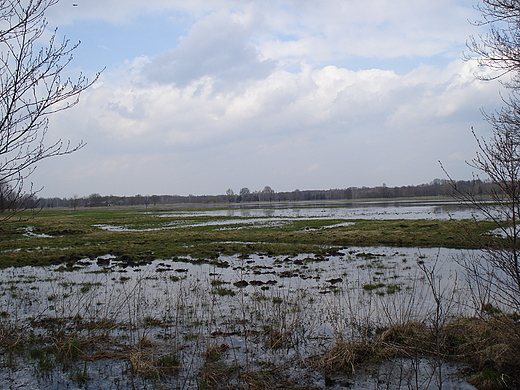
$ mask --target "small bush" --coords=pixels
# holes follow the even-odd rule
[[[222,296],[228,295],[230,296],[234,296],[236,293],[231,289],[223,287],[219,287],[212,291],[215,294]]]
[[[385,285],[384,283],[380,283],[374,284],[369,283],[362,286],[363,290],[367,291],[371,291],[376,289],[384,287]]]

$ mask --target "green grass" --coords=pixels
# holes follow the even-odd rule
[[[299,218],[277,226],[245,224],[242,217],[177,216],[156,217],[159,211],[153,213],[131,209],[117,209],[44,210],[28,221],[11,220],[0,225],[0,267],[31,265],[63,264],[62,271],[72,270],[83,259],[95,259],[100,255],[112,254],[120,261],[133,265],[143,264],[156,259],[169,259],[179,257],[189,257],[195,262],[211,262],[218,266],[228,266],[218,260],[219,255],[251,254],[282,255],[294,255],[300,253],[313,253],[325,255],[332,249],[353,246],[378,246],[476,248],[474,241],[468,239],[468,235],[481,234],[495,227],[490,221],[477,224],[471,221],[393,220],[351,220],[351,225],[321,229],[317,228],[350,221],[339,219],[307,220]],[[206,225],[204,223],[235,219],[240,229],[221,229],[230,225]],[[34,233],[52,235],[52,237],[23,236],[25,226],[34,226]],[[124,227],[129,231],[107,231],[95,226],[100,224]]]
[[[233,290],[223,287],[218,287],[212,291],[215,294],[222,296],[227,296],[225,295],[233,296],[236,294]]]
[[[372,291],[376,289],[381,288],[385,286],[385,284],[383,283],[372,284],[370,283],[371,284],[366,284],[361,287],[366,291]]]

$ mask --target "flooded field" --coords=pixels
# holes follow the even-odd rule
[[[257,217],[293,218],[366,219],[466,219],[478,214],[474,209],[451,200],[424,200],[420,201],[414,200],[402,200],[400,201],[357,201],[297,202],[263,203],[258,205],[250,204],[245,205],[235,204],[224,210],[213,210],[209,209],[200,211],[192,212],[188,210],[162,214],[164,216],[176,215],[181,216],[202,216]]]
[[[34,256],[77,251],[48,266],[7,267],[0,271],[0,338],[2,342],[0,388],[13,389],[301,389],[474,389],[463,378],[463,365],[441,359],[425,346],[402,346],[393,339],[395,330],[410,323],[426,332],[422,339],[432,339],[431,327],[440,326],[439,309],[443,323],[475,314],[475,306],[459,259],[480,255],[478,250],[384,246],[323,245],[323,237],[345,234],[362,219],[397,219],[386,229],[430,229],[437,224],[425,221],[415,227],[413,220],[447,219],[449,215],[467,219],[471,211],[453,204],[422,204],[409,202],[387,204],[365,204],[355,207],[298,204],[282,207],[236,209],[119,211],[114,214],[70,212],[42,217],[16,228],[12,245],[25,245],[25,249],[4,249],[0,256]],[[363,353],[368,359],[363,369],[339,347],[354,341],[361,345],[374,338],[382,341],[377,348]],[[274,246],[292,242],[300,231],[312,252]],[[158,255],[172,242],[180,248],[170,257]],[[149,255],[141,258],[122,249],[136,247]],[[349,364],[337,368],[338,355]],[[189,252],[202,246],[206,252]],[[64,230],[61,221],[71,221]],[[89,250],[97,255],[79,255]]]
[[[30,361],[7,362],[11,357],[4,355],[4,366],[12,365],[12,374],[7,370],[0,378],[1,388],[15,388],[22,383],[33,388],[68,388],[75,385],[74,373],[85,372],[89,379],[85,381],[86,388],[155,388],[160,384],[171,388],[200,389],[209,351],[216,348],[215,362],[247,372],[263,372],[268,367],[291,367],[284,373],[292,375],[287,383],[325,388],[325,378],[319,368],[303,369],[312,357],[324,352],[338,339],[362,338],[394,324],[427,319],[436,307],[419,265],[436,268],[453,316],[472,312],[472,305],[452,304],[467,302],[469,296],[458,266],[453,257],[458,251],[437,249],[375,248],[350,248],[329,256],[299,255],[294,257],[234,256],[220,259],[224,267],[181,261],[157,260],[143,267],[129,267],[106,256],[80,263],[75,271],[64,271],[62,266],[7,268],[1,274],[1,306],[8,309],[2,315],[2,322],[23,324],[36,334],[72,332],[77,343],[104,336],[107,342],[102,346],[93,342],[92,351],[87,349],[63,366],[58,361],[48,362],[48,369],[38,352]],[[157,360],[175,354],[176,367],[173,373],[163,375]],[[366,382],[363,388],[370,389],[380,379],[361,378]],[[112,357],[108,366],[104,359],[95,356],[101,352]],[[144,361],[134,362],[131,354],[142,353]],[[34,368],[20,370],[27,362]]]

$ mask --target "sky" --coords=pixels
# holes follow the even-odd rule
[[[480,81],[475,75],[489,72],[472,61],[463,61],[467,39],[486,32],[470,22],[480,19],[473,0],[146,0],[62,0],[47,11],[48,31],[57,28],[58,37],[81,43],[65,73],[73,79],[81,73],[92,79],[99,70],[104,70],[92,87],[83,93],[77,106],[51,116],[47,139],[87,143],[79,152],[41,161],[30,179],[36,188],[43,187],[39,195],[45,197],[87,196],[95,192],[103,195],[222,194],[231,188],[237,194],[243,186],[253,191],[269,186],[275,191],[378,186],[398,186],[424,184],[436,178],[446,178],[439,160],[454,179],[471,179],[473,172],[465,162],[474,158],[477,146],[470,127],[481,137],[490,137],[491,131],[480,110],[493,111],[500,107],[500,83]]]

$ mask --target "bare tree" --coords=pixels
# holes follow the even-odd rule
[[[250,193],[251,195],[249,188],[245,187],[243,188],[241,188],[240,193],[239,191],[241,201],[249,201],[250,199]]]
[[[67,39],[58,43],[56,29],[46,46],[40,43],[47,29],[45,13],[50,7],[56,4],[59,0],[0,0],[0,187],[15,195],[15,200],[11,199],[10,206],[12,210],[18,210],[24,207],[22,200],[28,196],[33,197],[38,191],[25,183],[39,161],[50,157],[69,154],[85,146],[82,141],[75,145],[61,140],[49,144],[45,142],[49,121],[49,115],[70,108],[78,103],[79,94],[90,86],[97,80],[99,74],[90,82],[81,73],[75,81],[62,77],[62,73],[72,59],[72,53],[80,43],[71,45]],[[4,212],[6,208],[1,208],[0,212]]]
[[[509,72],[513,76],[510,82],[504,83],[508,87],[517,89],[520,88],[520,80],[518,72],[520,69],[520,58],[518,50],[520,46],[520,34],[519,30],[520,12],[520,2],[517,0],[483,0],[475,8],[481,12],[482,19],[473,23],[478,26],[489,26],[488,34],[476,37],[472,36],[468,43],[468,47],[472,55],[467,56],[467,59],[475,59],[480,66],[484,66],[497,71],[498,73],[490,77],[486,76],[482,78],[489,80],[498,78]]]
[[[265,186],[263,190],[261,192],[261,196],[262,200],[267,201],[272,201],[274,198],[275,193],[273,189],[269,186]]]
[[[233,190],[230,188],[226,190],[226,198],[228,202],[231,202],[235,201],[236,197]]]
[[[469,192],[465,189],[460,189],[452,179],[452,185],[456,198],[474,207],[482,217],[494,221],[497,228],[491,235],[470,237],[484,247],[484,256],[464,259],[463,263],[479,294],[480,305],[485,306],[491,299],[494,303],[515,311],[520,309],[520,134],[519,129],[510,129],[502,124],[499,118],[508,115],[508,110],[504,109],[494,116],[493,129],[493,137],[487,141],[476,136],[478,150],[474,159],[468,162],[468,165],[490,178],[494,186],[488,186],[484,193]]]
[[[520,95],[520,0],[482,0],[477,9],[482,13],[482,20],[476,24],[489,26],[488,34],[476,38],[472,36],[468,45],[479,65],[499,71],[495,75],[484,79],[491,80],[507,74],[509,79],[501,82],[509,92],[509,98],[503,99],[504,107],[493,114],[483,114],[493,131],[492,137],[488,140],[477,137],[474,133],[478,148],[475,158],[467,164],[490,179],[492,185],[486,186],[483,194],[468,192],[457,187],[455,181],[451,180],[457,198],[473,206],[486,218],[495,222],[498,234],[475,238],[486,247],[484,256],[467,259],[464,264],[479,291],[481,302],[485,306],[487,298],[515,312],[520,311]]]
[[[70,205],[75,211],[77,208],[79,203],[79,199],[78,195],[74,194],[70,199]]]

